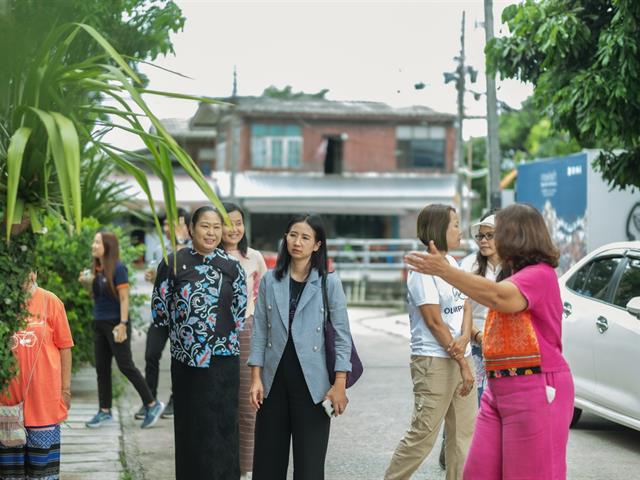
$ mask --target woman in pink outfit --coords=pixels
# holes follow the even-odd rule
[[[558,264],[559,252],[552,242],[543,219],[539,212],[529,205],[514,204],[496,213],[495,243],[503,268],[497,282],[450,267],[439,255],[434,245],[430,246],[429,254],[413,252],[406,257],[407,264],[421,273],[439,276],[479,303],[489,307],[483,335],[483,350],[489,386],[483,396],[474,434],[464,471],[464,478],[470,480],[561,480],[566,478],[566,448],[573,409],[574,389],[570,369],[562,354],[561,332],[562,304],[555,268]]]

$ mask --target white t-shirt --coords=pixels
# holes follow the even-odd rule
[[[484,329],[484,325],[488,311],[488,307],[471,300],[474,325],[481,331]],[[460,267],[465,271],[471,273],[475,273],[478,267],[476,252],[467,256],[461,260]],[[495,282],[501,270],[500,264],[494,268],[488,261],[484,277]]]
[[[450,356],[433,335],[427,326],[420,311],[419,306],[427,304],[440,305],[440,311],[443,322],[448,325],[451,334],[454,338],[460,336],[462,327],[465,301],[467,297],[460,291],[437,276],[426,275],[410,270],[407,281],[408,291],[407,298],[411,332],[411,355],[442,357],[449,358]],[[453,257],[446,255],[447,261],[453,266],[460,268]],[[465,356],[471,355],[471,348],[469,343],[465,352]]]

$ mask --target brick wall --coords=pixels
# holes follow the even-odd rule
[[[395,150],[395,125],[371,124],[331,123],[307,123],[303,129],[303,159],[304,169],[310,171],[324,171],[324,155],[320,150],[323,141],[326,136],[339,136],[345,134],[347,138],[343,142],[343,172],[382,172],[395,171],[396,167]]]
[[[343,173],[382,172],[397,172],[396,147],[396,125],[389,123],[361,122],[355,123],[347,122],[303,121],[302,126],[303,143],[302,158],[302,167],[296,171],[324,172],[325,153],[322,149],[323,142],[326,137],[339,137],[346,134],[346,138],[343,143]],[[251,169],[251,125],[253,120],[245,119],[242,123],[240,139],[238,166],[240,171]],[[455,147],[455,128],[451,125],[446,127],[445,171],[451,172],[453,167],[453,158]],[[261,119],[258,123],[275,123],[279,124],[298,123],[293,119]],[[226,167],[230,169],[231,147],[231,130],[227,128],[227,158]],[[415,169],[416,172],[427,173],[424,169]]]

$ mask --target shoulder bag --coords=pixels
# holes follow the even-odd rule
[[[335,382],[335,365],[336,359],[335,342],[336,332],[334,326],[332,325],[328,298],[326,279],[326,275],[322,275],[322,291],[324,310],[324,339],[326,363],[329,379],[332,386]],[[347,372],[346,384],[346,388],[351,387],[359,379],[363,372],[363,366],[358,354],[352,336],[351,338],[351,353],[350,357],[351,365],[351,372]]]

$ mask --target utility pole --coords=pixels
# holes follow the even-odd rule
[[[462,12],[460,45],[461,46],[458,61],[456,84],[457,92],[457,129],[456,148],[454,154],[454,161],[453,170],[457,177],[456,188],[460,203],[459,216],[463,229],[467,227],[468,222],[465,215],[466,209],[464,194],[464,183],[459,171],[464,159],[463,122],[465,117],[464,98],[466,88],[465,81],[465,11]]]
[[[238,171],[239,155],[239,135],[241,124],[239,117],[233,110],[231,115],[230,126],[230,186],[229,200],[232,202],[237,202],[236,193],[236,180]],[[237,81],[237,70],[234,64],[233,77],[232,100],[235,103],[238,94]]]
[[[494,209],[501,208],[501,192],[500,188],[501,172],[501,163],[499,141],[499,126],[497,106],[495,74],[489,73],[485,64],[486,84],[487,114],[487,156],[489,171],[488,200],[489,208]],[[484,24],[486,45],[493,39],[494,35],[493,27],[494,23],[493,16],[493,0],[484,0]]]

